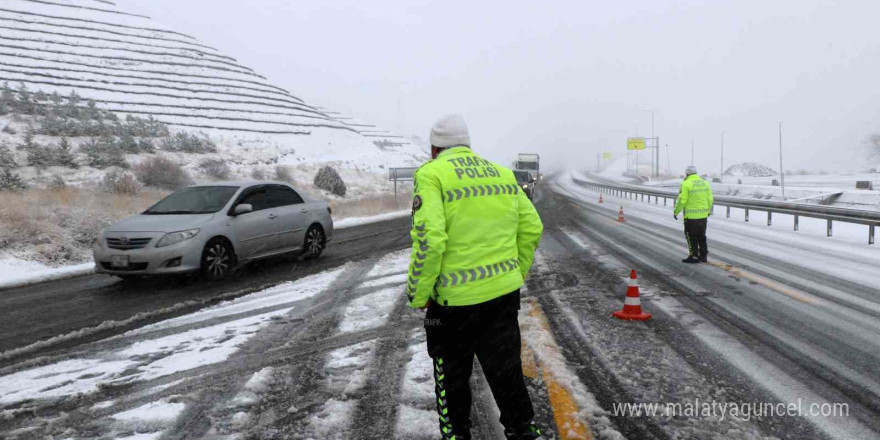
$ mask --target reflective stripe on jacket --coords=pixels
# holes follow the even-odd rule
[[[681,185],[679,194],[674,209],[674,214],[677,215],[684,210],[684,219],[701,219],[706,218],[710,215],[714,201],[712,192],[709,183],[696,174],[691,174],[685,178]]]
[[[411,307],[422,307],[431,299],[446,307],[478,304],[519,289],[533,262],[534,254],[543,230],[541,221],[534,207],[517,183],[512,171],[479,157],[467,147],[454,147],[441,152],[436,159],[420,167],[415,174],[411,238],[413,242],[406,291]]]

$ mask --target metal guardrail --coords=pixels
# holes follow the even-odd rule
[[[864,225],[868,226],[868,245],[875,244],[875,228],[880,225],[880,212],[798,203],[762,200],[716,195],[714,199],[713,214],[716,206],[726,206],[726,217],[730,219],[730,208],[736,208],[745,210],[745,221],[749,222],[749,212],[753,210],[767,213],[767,220],[768,226],[772,225],[772,218],[774,213],[790,215],[794,218],[794,231],[799,230],[799,217],[822,219],[827,221],[827,236],[832,237],[834,221]],[[643,202],[647,196],[649,204],[653,196],[656,205],[662,198],[666,207],[668,199],[676,200],[678,192],[666,190],[645,188],[623,185],[611,185],[588,181],[572,177],[573,181],[578,184],[598,192],[631,199],[641,198]]]

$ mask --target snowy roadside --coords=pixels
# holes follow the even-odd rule
[[[94,273],[94,263],[90,262],[56,267],[49,266],[36,262],[22,259],[11,256],[0,258],[0,290],[27,286],[45,282],[77,277]],[[411,213],[407,210],[402,210],[366,217],[359,217],[345,218],[335,222],[334,229],[343,229],[391,220],[406,217]]]
[[[24,286],[62,279],[76,277],[89,274],[94,272],[94,263],[92,262],[56,267],[47,266],[40,263],[21,259],[10,256],[0,259],[0,289],[5,289]]]
[[[156,438],[172,427],[190,405],[192,397],[180,389],[183,382],[199,380],[201,376],[219,378],[224,370],[236,367],[228,362],[252,345],[274,326],[283,325],[292,311],[305,312],[309,306],[308,299],[326,291],[348,266],[280,285],[217,305],[189,315],[160,322],[101,342],[93,350],[74,357],[53,360],[47,359],[33,366],[7,368],[0,384],[0,425],[22,418],[27,419],[30,410],[49,407],[76,396],[83,406],[84,413],[95,419],[93,427],[113,437],[130,437],[138,434]],[[49,415],[21,421],[18,428],[13,427],[6,434],[26,436],[38,429],[77,438],[76,428],[62,428],[65,419]],[[271,375],[271,369],[259,369],[245,385],[245,392],[258,393]],[[129,390],[123,394],[111,392],[123,388]],[[243,401],[252,396],[243,394],[239,400]]]
[[[402,210],[380,214],[374,216],[364,217],[355,217],[345,218],[334,222],[334,229],[341,229],[375,223],[379,222],[407,217],[411,214],[411,210]]]

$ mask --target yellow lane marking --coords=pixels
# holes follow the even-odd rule
[[[544,382],[547,386],[548,398],[553,411],[554,419],[561,440],[593,440],[592,432],[586,421],[579,416],[580,411],[569,390],[560,384],[558,380],[542,361],[540,356],[535,357],[531,350],[525,349],[523,353],[523,372],[528,376],[526,365],[529,361],[524,357],[531,357],[534,366],[535,358],[541,371]],[[552,341],[553,339],[548,320],[536,301],[531,300],[531,308],[529,315],[537,320],[543,330]],[[542,346],[542,348],[550,352],[549,354],[562,360],[562,355],[555,343]],[[538,375],[535,369],[532,374]]]
[[[820,300],[813,296],[789,287],[761,276],[736,267],[730,264],[715,262],[709,262],[709,264],[726,271],[734,275],[753,282],[802,302],[813,305],[817,305],[822,304]]]
[[[535,355],[528,346],[524,339],[522,343],[521,355],[523,372],[524,376],[528,377],[531,379],[538,379],[538,371],[537,366],[535,360]]]

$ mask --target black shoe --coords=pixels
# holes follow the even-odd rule
[[[703,254],[705,255],[701,255],[700,259],[699,257],[699,262],[703,263],[707,263],[708,261],[708,254]]]
[[[506,428],[504,432],[506,439],[511,440],[530,440],[539,439],[542,434],[540,430],[534,423],[530,423],[530,424],[519,429],[515,431]]]
[[[692,256],[688,256],[687,258],[682,260],[683,263],[694,264],[699,263],[700,261],[700,259]]]

